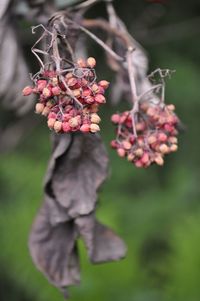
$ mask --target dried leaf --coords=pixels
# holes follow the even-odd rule
[[[125,257],[126,253],[126,247],[123,241],[110,229],[96,220],[94,214],[89,214],[91,215],[81,217],[76,219],[76,223],[78,227],[78,230],[83,239],[84,240],[88,250],[88,254],[92,263],[99,263],[111,261],[115,261]]]
[[[62,290],[65,287],[78,284],[80,279],[79,270],[79,265],[76,246],[76,240],[80,235],[83,239],[87,247],[89,257],[92,263],[97,263],[118,260],[125,256],[126,248],[122,240],[111,230],[97,221],[95,217],[95,206],[97,199],[97,191],[107,176],[107,166],[108,160],[104,145],[98,135],[88,134],[58,135],[53,135],[53,149],[45,180],[45,191],[44,204],[37,217],[31,232],[29,244],[31,254],[34,262],[38,269],[45,274],[49,281]]]
[[[46,183],[46,193],[51,186],[51,190],[57,202],[63,207],[67,209],[68,214],[72,219],[80,215],[86,215],[93,211],[94,209],[97,197],[97,191],[99,187],[103,182],[107,175],[107,168],[108,160],[106,151],[104,145],[103,145],[99,136],[91,134],[85,134],[77,133],[72,136],[72,141],[70,145],[70,149],[67,149],[65,153],[56,160],[56,165],[49,184]],[[48,174],[46,178],[50,178]]]
[[[80,281],[79,262],[76,243],[77,233],[76,229],[74,225],[73,221],[66,222],[54,224],[51,223],[51,218],[52,210],[51,203],[55,201],[46,195],[44,204],[39,213],[37,217],[33,226],[29,241],[29,246],[32,257],[35,264],[40,271],[44,273],[50,282],[59,288],[63,288],[72,285],[78,284]]]

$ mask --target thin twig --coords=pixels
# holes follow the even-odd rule
[[[89,36],[98,44],[107,52],[116,60],[122,62],[124,61],[124,58],[120,56],[115,52],[99,38],[94,34],[90,31],[84,27],[80,25],[77,24],[80,30],[87,34]]]
[[[100,28],[105,31],[111,34],[116,37],[120,38],[122,41],[125,47],[127,48],[131,46],[132,46],[132,44],[128,36],[123,33],[117,29],[117,28],[110,25],[110,23],[103,19],[84,19],[82,22],[83,26],[87,28]]]
[[[152,86],[151,88],[140,95],[138,97],[138,101],[139,101],[147,94],[154,91],[155,90],[159,88],[162,88],[164,86],[161,84],[157,84],[159,85]]]

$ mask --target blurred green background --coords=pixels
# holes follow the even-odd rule
[[[151,1],[115,0],[116,8],[122,18],[127,24],[131,32],[148,51],[150,60],[150,69],[163,68],[175,69],[176,73],[167,83],[167,103],[175,103],[179,115],[186,126],[186,132],[180,135],[179,151],[169,156],[163,168],[154,166],[146,170],[138,170],[125,160],[120,159],[109,147],[109,142],[114,135],[113,129],[110,125],[109,120],[111,113],[119,109],[108,104],[103,111],[102,134],[108,148],[112,174],[102,188],[97,212],[99,219],[109,225],[123,237],[128,247],[127,257],[119,262],[94,266],[90,265],[83,245],[80,241],[82,280],[80,287],[70,289],[71,301],[200,301],[200,186],[199,182],[200,166],[199,116],[200,110],[200,1],[166,1],[165,5],[149,3]],[[31,225],[42,200],[42,182],[50,152],[49,131],[44,122],[40,122],[20,143],[15,149],[8,153],[0,155],[0,301],[62,301],[63,297],[35,268],[28,253],[27,241]],[[91,46],[88,54],[99,57],[99,77],[113,79],[100,49]],[[106,13],[100,4],[96,9],[92,9],[90,16]],[[121,109],[128,108],[128,104],[120,104]]]

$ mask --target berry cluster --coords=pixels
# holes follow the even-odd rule
[[[177,137],[178,132],[177,127],[179,122],[178,118],[174,112],[176,106],[172,105],[156,105],[144,102],[140,104],[138,113],[134,115],[132,111],[127,111],[120,114],[113,114],[111,120],[117,127],[117,136],[115,140],[111,141],[112,148],[116,149],[119,156],[121,157],[125,157],[137,167],[141,168],[145,168],[149,166],[153,163],[160,165],[164,165],[164,155],[177,151],[178,148],[177,143]],[[136,130],[137,135],[133,135]],[[135,131],[133,131],[133,126],[135,127]]]
[[[39,100],[35,107],[35,111],[37,114],[41,114],[47,117],[48,121],[47,120],[48,127],[56,132],[66,133],[79,131],[84,132],[90,132],[94,133],[100,130],[99,124],[101,120],[97,113],[100,105],[105,103],[106,101],[104,94],[110,83],[103,79],[97,83],[96,80],[96,76],[94,68],[96,65],[96,60],[90,56],[86,61],[82,59],[78,59],[76,63],[70,68],[63,70],[59,73],[53,70],[45,70],[40,73],[34,81],[34,87],[27,86],[23,90],[23,95],[26,96],[34,93],[39,96]]]

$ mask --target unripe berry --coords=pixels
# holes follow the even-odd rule
[[[90,131],[93,133],[100,131],[100,127],[96,124],[92,123],[90,126]]]
[[[163,154],[165,154],[169,153],[169,147],[165,144],[161,144],[159,147],[159,151]]]
[[[131,162],[134,160],[135,156],[133,153],[129,153],[127,157],[127,159],[130,163]]]
[[[152,136],[149,136],[147,140],[148,144],[154,144],[157,140],[157,139],[155,135],[150,135]]]
[[[44,104],[40,103],[37,103],[35,106],[35,111],[37,114],[41,114],[43,112],[44,108]]]
[[[164,161],[161,155],[156,155],[155,159],[154,160],[157,165],[162,166],[164,163]]]
[[[54,129],[56,133],[57,131],[57,133],[61,131],[62,129],[62,122],[60,121],[56,121],[54,124]]]
[[[143,150],[140,148],[139,148],[135,150],[134,153],[137,157],[141,157],[143,154]]]
[[[125,150],[130,150],[132,146],[130,142],[128,141],[123,141],[122,144]]]
[[[167,104],[167,109],[171,110],[169,111],[174,111],[175,110],[175,106],[172,104],[168,105]]]
[[[90,131],[90,125],[88,124],[84,124],[80,127],[80,131],[84,133],[86,133]]]
[[[178,149],[178,148],[177,144],[172,144],[170,147],[170,151],[172,152],[176,152]]]
[[[91,88],[94,93],[98,93],[99,91],[99,86],[97,84],[93,84]]]
[[[80,97],[81,96],[81,92],[80,89],[77,89],[73,90],[73,95],[76,97]]]
[[[52,94],[50,89],[48,88],[44,88],[42,92],[43,96],[45,96],[45,98],[47,98],[51,96]]]
[[[123,148],[119,148],[118,150],[117,148],[117,152],[120,157],[125,157],[126,152],[125,151]]]
[[[50,112],[50,108],[46,106],[45,106],[42,112],[43,117],[44,116],[48,116],[48,115]]]
[[[26,86],[23,90],[22,92],[23,96],[27,96],[31,94],[33,92],[33,88],[29,86]]]
[[[52,129],[53,128],[56,121],[57,120],[53,118],[49,118],[47,122],[49,128]]]
[[[53,85],[57,85],[58,83],[58,78],[57,77],[53,77],[52,80]]]
[[[105,80],[102,80],[98,83],[103,89],[107,89],[108,88],[110,83],[109,82]]]
[[[92,114],[91,115],[91,119],[90,119],[92,123],[98,124],[99,122],[100,124],[101,119],[98,114],[94,113]]]
[[[78,116],[73,118],[72,117],[69,121],[70,128],[71,126],[73,128],[78,126],[79,124],[79,120]]]
[[[96,66],[96,62],[95,58],[91,57],[90,56],[87,60],[87,64],[90,68],[94,68]]]
[[[105,98],[102,94],[98,94],[95,96],[95,100],[96,102],[101,104],[106,102]]]

